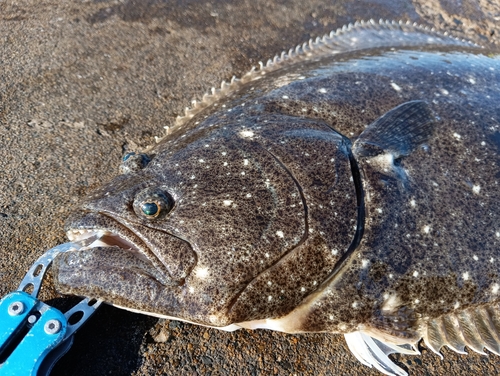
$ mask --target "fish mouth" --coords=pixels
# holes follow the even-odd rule
[[[88,229],[83,228],[79,229],[69,229],[66,234],[68,239],[72,242],[81,245],[80,251],[98,247],[117,247],[125,251],[146,262],[150,262],[148,258],[141,252],[139,247],[134,243],[122,237],[118,234],[104,229]]]
[[[169,274],[165,266],[153,252],[158,250],[148,246],[147,240],[140,237],[141,228],[135,231],[133,225],[123,224],[112,217],[105,214],[81,211],[74,214],[66,224],[67,237],[76,244],[75,249],[60,253],[53,259],[52,270],[54,285],[58,292],[67,295],[85,296],[103,300],[109,304],[137,312],[172,315],[181,309],[178,297],[183,292],[183,286]],[[151,232],[149,236],[154,236],[156,232]],[[158,236],[164,233],[160,231]]]
[[[70,222],[66,227],[66,233],[67,237],[70,241],[79,245],[79,249],[70,251],[74,257],[89,258],[96,258],[95,264],[89,267],[98,267],[104,265],[113,269],[130,269],[143,275],[146,275],[165,286],[178,285],[178,283],[170,278],[169,274],[165,267],[149,247],[129,228],[112,218],[100,213],[82,213],[83,215],[79,218]],[[103,249],[107,249],[114,254],[118,252],[124,256],[120,259],[114,256],[107,259],[103,259],[104,255],[99,254]]]

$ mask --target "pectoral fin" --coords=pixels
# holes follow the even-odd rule
[[[353,152],[356,157],[362,157],[369,158],[378,156],[382,154],[390,154],[394,159],[409,155],[415,149],[419,146],[426,143],[432,134],[435,117],[426,102],[417,100],[404,103],[389,111],[369,125],[361,134],[355,142],[353,146]]]

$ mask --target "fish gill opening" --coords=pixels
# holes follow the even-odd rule
[[[344,254],[340,258],[328,276],[318,287],[316,291],[321,290],[324,286],[328,285],[331,281],[338,273],[346,263],[347,259],[351,256],[358,247],[363,237],[365,224],[365,207],[364,196],[365,196],[362,183],[361,174],[359,167],[351,149],[351,141],[344,137],[349,155],[349,160],[356,194],[357,208],[357,219],[356,230],[351,243]]]

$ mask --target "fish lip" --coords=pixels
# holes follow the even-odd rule
[[[165,272],[151,259],[154,255],[148,257],[152,252],[134,232],[126,226],[112,217],[100,212],[86,212],[79,212],[84,216],[77,221],[72,221],[66,225],[66,236],[72,242],[77,243],[81,247],[76,251],[81,252],[99,247],[117,247],[124,251],[145,262],[150,268],[149,275],[158,282],[166,286],[179,285],[168,276],[165,276]],[[107,225],[102,225],[91,223],[85,223],[90,216],[92,217],[91,222],[104,220]],[[160,266],[162,262],[155,260]]]

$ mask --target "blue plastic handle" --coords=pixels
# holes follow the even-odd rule
[[[45,357],[64,341],[67,328],[67,319],[60,311],[34,298],[30,295],[21,291],[14,291],[3,297],[0,302],[0,376],[13,376],[36,375]]]

